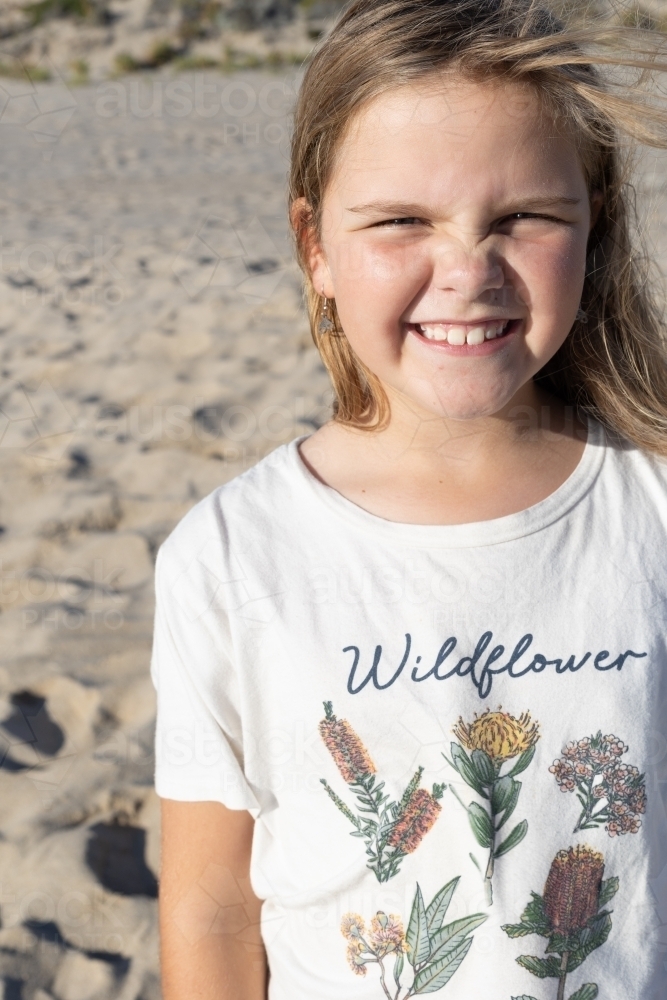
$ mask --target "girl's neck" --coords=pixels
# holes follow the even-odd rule
[[[314,475],[357,505],[385,519],[408,523],[431,524],[458,524],[493,519],[528,508],[556,491],[577,467],[585,445],[587,429],[574,410],[530,382],[503,412],[474,420],[452,420],[418,411],[412,402],[390,391],[391,418],[386,428],[373,432],[353,429],[331,421],[300,445],[302,457]]]

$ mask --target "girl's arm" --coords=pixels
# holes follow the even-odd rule
[[[267,1000],[266,960],[259,929],[261,903],[251,890],[249,875],[253,820],[248,812],[229,810],[219,802],[185,802],[161,799],[162,846],[159,900],[163,1000]]]

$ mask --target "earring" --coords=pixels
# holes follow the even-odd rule
[[[583,324],[588,324],[588,317],[586,312],[580,306],[576,314],[576,320]]]
[[[330,334],[334,331],[335,327],[329,312],[329,300],[324,294],[324,286],[322,289],[322,296],[324,299],[324,304],[322,310],[322,314],[318,326],[318,334],[322,336],[325,335]]]

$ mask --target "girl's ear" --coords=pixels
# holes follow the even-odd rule
[[[333,286],[330,272],[324,251],[320,244],[312,221],[313,213],[305,198],[299,198],[293,202],[290,212],[290,219],[302,260],[306,267],[316,292],[323,294],[328,298],[334,298]]]
[[[591,194],[590,199],[590,229],[592,230],[597,221],[599,214],[604,202],[604,197],[602,192],[598,190],[594,190]]]

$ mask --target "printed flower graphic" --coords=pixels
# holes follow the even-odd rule
[[[492,882],[496,860],[518,845],[525,838],[528,828],[527,820],[523,820],[498,844],[498,835],[516,809],[522,785],[515,777],[529,766],[535,754],[535,746],[540,737],[539,726],[526,711],[517,718],[499,709],[494,712],[488,709],[468,724],[461,717],[453,731],[461,743],[451,742],[451,760],[443,755],[469,786],[485,801],[486,806],[474,801],[466,806],[450,784],[450,788],[467,812],[473,833],[479,845],[489,851],[484,877],[488,903],[493,903]],[[506,762],[516,758],[514,765],[503,775],[502,769]],[[470,859],[481,869],[473,854]]]
[[[486,914],[474,914],[443,926],[447,911],[459,881],[456,877],[438,892],[427,908],[418,884],[406,933],[400,916],[379,911],[371,920],[368,932],[362,917],[354,913],[345,914],[341,923],[341,932],[348,942],[347,951],[348,964],[357,976],[367,976],[367,966],[375,964],[379,965],[381,986],[386,1000],[407,1000],[411,997],[438,991],[444,987],[460,966],[472,945],[472,932],[487,919]],[[401,983],[406,960],[412,971],[412,984],[408,986]],[[388,982],[385,960],[394,956],[392,984]]]
[[[344,780],[348,783],[352,784],[365,777],[376,773],[376,768],[363,744],[360,739],[346,720],[340,720],[333,715],[331,702],[326,702],[325,707],[325,718],[319,723],[319,731]]]
[[[550,769],[563,793],[575,791],[582,808],[574,831],[595,829],[604,824],[606,830],[611,837],[638,832],[642,822],[638,817],[646,812],[645,776],[636,767],[621,762],[621,758],[628,750],[628,746],[614,735],[603,736],[601,730],[596,735],[568,743],[562,752],[562,758],[556,759]]]
[[[592,952],[605,943],[612,929],[611,912],[603,909],[618,891],[619,881],[616,877],[603,881],[604,859],[602,854],[585,845],[580,845],[558,852],[550,867],[543,896],[532,892],[532,898],[523,913],[519,925],[503,925],[503,929],[512,939],[535,933],[548,939],[545,958],[524,955],[517,958],[517,962],[534,975],[542,979],[553,978],[558,980],[557,1000],[565,1000],[566,977],[578,968]],[[595,1000],[599,988],[593,983],[585,983],[568,1000]],[[522,1000],[535,1000],[525,996]]]
[[[355,814],[323,778],[321,783],[336,806],[355,827],[350,835],[364,839],[366,846],[367,864],[380,882],[386,882],[398,873],[403,858],[414,852],[436,821],[442,808],[439,801],[444,793],[444,785],[433,784],[432,793],[419,787],[424,768],[418,769],[408,785],[400,802],[391,801],[384,791],[384,782],[375,783],[376,768],[362,741],[348,722],[335,717],[331,702],[324,702],[325,717],[319,724],[319,731],[342,777],[357,798],[359,815]]]
[[[493,713],[488,708],[480,717],[476,716],[474,722],[468,726],[461,717],[453,732],[469,751],[479,750],[485,752],[494,761],[504,761],[529,751],[539,739],[539,727],[537,723],[532,723],[530,713],[524,713],[517,719],[499,710]]]
[[[431,793],[421,788],[411,788],[409,792],[401,802],[396,818],[387,837],[387,844],[403,854],[413,853],[434,824],[441,809],[439,802]],[[421,778],[422,769],[417,772]]]

